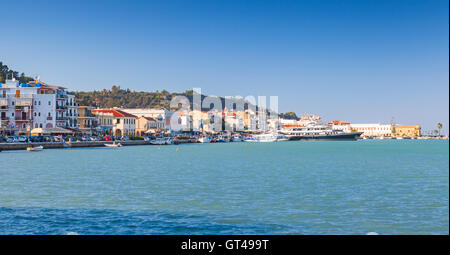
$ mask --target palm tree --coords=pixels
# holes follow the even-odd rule
[[[439,136],[441,136],[441,130],[443,127],[442,123],[438,123],[437,126],[437,127],[439,131]]]

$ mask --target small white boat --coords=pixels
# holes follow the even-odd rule
[[[152,140],[151,139],[150,144],[157,145],[169,145],[173,143],[173,142],[172,138],[168,137],[163,137],[159,138],[154,139],[156,140]]]
[[[231,141],[234,142],[243,142],[243,139],[242,138],[238,136],[233,136],[235,137],[232,137]]]
[[[107,147],[112,147],[113,148],[122,147],[121,143],[117,143],[117,145],[114,141],[113,144],[103,144]]]
[[[210,143],[210,139],[208,137],[204,136],[202,138],[201,136],[198,140],[199,143]]]
[[[41,151],[45,148],[42,146],[38,146],[36,147],[27,147],[27,151],[33,151],[33,152],[37,151]]]

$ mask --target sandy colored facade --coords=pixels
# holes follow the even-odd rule
[[[421,129],[420,125],[397,125],[395,128],[395,135],[398,137],[416,137],[421,136]]]

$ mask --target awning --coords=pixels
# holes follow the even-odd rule
[[[55,127],[53,128],[49,128],[45,130],[52,134],[72,134],[73,132],[73,131],[63,128],[59,127]]]
[[[35,128],[31,130],[31,134],[33,135],[44,134],[49,134],[51,133],[46,130],[42,128]]]
[[[34,128],[31,132],[32,135],[45,134],[72,134],[73,132],[73,131],[65,129],[66,128],[56,127],[54,128],[50,128],[46,129],[40,128]]]

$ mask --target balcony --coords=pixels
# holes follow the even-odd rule
[[[16,122],[20,121],[18,122],[28,122],[32,120],[28,118],[16,117],[15,120]]]
[[[33,102],[32,98],[17,98],[15,104],[17,106],[32,106]]]

